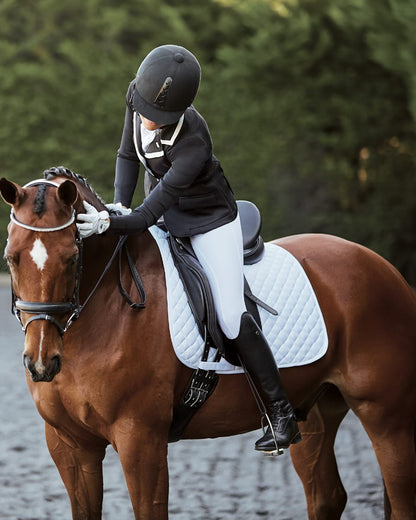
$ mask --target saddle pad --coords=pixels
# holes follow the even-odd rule
[[[327,351],[328,341],[326,327],[313,289],[302,267],[295,257],[281,247],[266,243],[264,256],[259,263],[245,266],[245,274],[254,295],[278,311],[278,316],[274,316],[260,307],[259,311],[263,329],[279,368],[305,365],[320,359]],[[201,362],[204,343],[188,303],[182,282],[172,259],[166,233],[156,225],[149,229],[159,248],[164,266],[167,291],[169,325],[172,343],[178,359],[188,367],[215,370],[219,373],[241,373],[243,368],[232,365],[222,358],[219,363],[213,361],[216,351],[212,348],[207,362]]]

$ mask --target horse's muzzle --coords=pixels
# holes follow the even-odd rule
[[[23,363],[33,382],[51,382],[54,378],[61,370],[62,365],[61,356],[57,354],[52,357],[46,368],[41,364],[39,365],[33,362],[28,355],[24,354],[23,357]]]

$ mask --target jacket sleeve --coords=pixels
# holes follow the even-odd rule
[[[128,215],[117,216],[110,215],[110,224],[109,231],[120,234],[136,234],[141,233],[153,224],[148,224],[141,210],[141,205]]]
[[[132,161],[123,157],[118,156],[116,160],[114,191],[114,203],[121,202],[123,206],[130,207],[133,196],[136,186],[139,173],[139,165],[136,161]]]
[[[140,163],[135,149],[133,137],[133,111],[131,107],[132,83],[131,83],[126,95],[126,107],[124,124],[120,147],[117,154],[114,186],[115,190],[114,195],[114,203],[121,202],[125,207],[130,207],[132,199],[137,182]]]

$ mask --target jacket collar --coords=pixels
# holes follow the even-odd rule
[[[149,148],[145,153],[141,145],[141,134],[140,130],[142,122],[139,115],[135,112],[133,114],[133,138],[136,151],[138,157],[148,172],[153,174],[146,160],[164,156],[164,150],[157,146],[154,149],[151,144]],[[155,134],[155,141],[160,139],[160,144],[163,145],[172,146],[175,142],[183,125],[185,115],[183,114],[176,125],[170,125],[162,129],[162,133]]]
[[[139,115],[134,111],[133,119],[134,139],[134,143],[138,157],[145,167],[147,169],[149,169],[145,159],[150,159],[164,156],[164,152],[161,145],[172,146],[175,142],[183,125],[185,115],[183,114],[176,125],[170,125],[161,129],[161,132],[155,132],[155,139],[150,145],[148,149],[144,152],[141,141],[141,127],[142,123]]]
[[[161,143],[165,145],[172,146],[174,143],[182,127],[184,120],[185,114],[182,114],[182,115],[176,125],[170,125],[167,127],[162,129],[162,136]]]

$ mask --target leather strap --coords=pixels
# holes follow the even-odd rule
[[[144,285],[134,262],[124,241],[123,242],[123,246],[119,250],[119,288],[120,292],[125,299],[129,304],[131,308],[138,309],[145,308],[146,300],[146,295]],[[122,255],[124,249],[126,256],[128,264],[132,277],[140,296],[140,302],[133,302],[124,287],[122,283]]]

